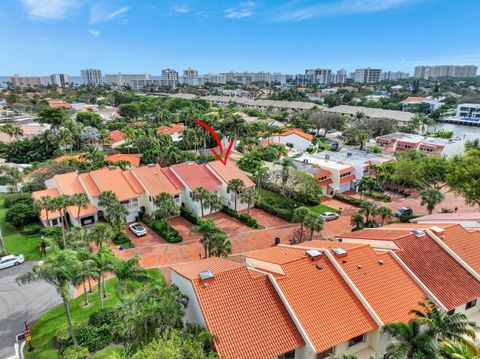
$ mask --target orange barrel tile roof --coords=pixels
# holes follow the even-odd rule
[[[79,180],[79,176],[77,172],[70,172],[64,174],[56,175],[53,177],[57,183],[59,187],[61,194],[68,195],[72,195],[78,193],[85,193],[85,191],[81,184]]]
[[[32,192],[32,196],[36,201],[40,200],[43,196],[47,197],[52,197],[52,198],[56,197],[60,195],[60,193],[57,188],[51,188],[43,190],[37,191]],[[48,218],[50,219],[62,217],[59,211],[48,211]],[[47,220],[47,211],[43,209],[40,212],[39,217],[40,215],[41,220]]]
[[[347,176],[346,177],[340,178],[340,184],[346,183],[352,181],[354,181],[356,178],[357,177],[353,174]]]
[[[200,165],[196,163],[192,162],[190,163],[186,163],[174,165],[170,167],[173,171],[182,180],[193,190],[197,188],[202,187],[210,191],[217,191],[221,183],[205,165]]]
[[[137,196],[143,191],[137,181],[136,184],[127,172],[125,175],[122,170],[117,167],[113,168],[105,167],[105,168],[89,172],[91,176],[101,192],[110,191],[116,194],[117,198],[121,201],[139,197]]]
[[[163,192],[173,195],[179,194],[180,190],[168,177],[162,170],[158,164],[153,166],[143,166],[132,170],[133,175],[137,178],[140,183],[144,185],[147,191],[154,197]]]
[[[91,176],[89,172],[85,173],[83,173],[79,174],[79,178],[82,185],[84,185],[87,191],[92,197],[96,197],[100,195],[101,193],[100,189],[98,187]]]
[[[53,160],[53,161],[57,163],[61,163],[69,160],[73,160],[81,162],[85,162],[87,160],[83,157],[77,156],[64,155],[59,157],[58,157]]]
[[[113,162],[123,161],[127,161],[128,162],[133,166],[138,167],[140,164],[141,159],[139,155],[135,154],[123,154],[119,153],[121,154],[116,154],[105,157],[105,160]]]
[[[119,130],[114,130],[109,133],[109,137],[113,140],[114,143],[119,142],[125,139],[124,136],[123,132]]]
[[[182,124],[181,124],[174,123],[169,126],[167,126],[163,125],[157,128],[157,132],[167,134],[171,134],[175,133],[182,132],[185,130],[185,126]]]
[[[172,172],[171,168],[165,167],[160,169],[162,170],[162,171],[167,177],[174,185],[176,188],[180,189],[184,189],[185,187],[180,181],[176,175]]]
[[[305,345],[304,341],[266,274],[252,271],[240,264],[226,259],[211,258],[205,260],[173,266],[172,269],[190,280],[204,317],[208,330],[216,337],[214,341],[216,349],[220,356],[231,359],[260,359],[271,358]],[[208,280],[208,285],[198,278],[198,272],[207,269],[211,269],[215,277]]]
[[[284,131],[285,132],[279,133],[273,133],[272,136],[284,136],[297,135],[301,137],[310,141],[314,140],[313,139],[313,135],[309,134],[306,133],[299,129],[295,128],[286,128],[285,126]]]
[[[227,160],[225,164],[218,160],[216,161],[209,162],[205,165],[212,169],[215,174],[221,178],[227,185],[229,181],[233,179],[239,179],[243,181],[246,188],[255,186],[255,183],[244,173],[231,161]]]

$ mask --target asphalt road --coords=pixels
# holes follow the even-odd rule
[[[0,270],[0,359],[4,359],[14,354],[15,335],[24,331],[24,321],[31,323],[43,313],[52,307],[62,302],[54,287],[44,282],[39,282],[20,286],[15,282],[16,277],[28,271],[34,265],[30,262],[26,262],[19,266]],[[35,342],[33,337],[33,343]]]

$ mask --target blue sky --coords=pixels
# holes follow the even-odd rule
[[[237,1],[189,0],[2,0],[0,6],[0,74],[47,75],[58,71],[78,76],[80,69],[88,67],[99,68],[105,73],[123,72],[160,74],[162,68],[171,67],[180,70],[189,67],[197,68],[200,73],[233,71],[274,71],[286,73],[301,73],[308,67],[345,68],[349,70],[366,66],[411,72],[416,64],[480,64],[480,29],[478,25],[480,0],[269,0]]]

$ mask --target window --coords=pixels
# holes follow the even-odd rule
[[[333,347],[319,353],[317,353],[316,359],[321,359],[328,358],[329,356],[334,354],[334,347]]]
[[[477,302],[477,299],[473,300],[467,303],[465,309],[466,307],[466,310],[470,309],[476,306]]]
[[[453,315],[455,313],[455,309],[452,309],[448,311],[447,314],[449,315]]]
[[[152,202],[152,198],[149,194],[149,201]]]
[[[291,350],[293,351],[290,351],[286,353],[282,354],[278,356],[278,359],[295,359],[295,350]]]
[[[351,347],[356,345],[365,341],[365,334],[363,334],[349,340],[348,346]]]
[[[340,174],[340,178],[343,178],[348,176],[351,175],[352,172],[348,172],[346,173]]]
[[[55,219],[52,219],[52,224],[53,226],[58,225],[58,221],[55,217]]]

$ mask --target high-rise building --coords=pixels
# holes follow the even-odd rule
[[[40,76],[20,76],[16,74],[10,78],[10,81],[13,86],[18,87],[34,87],[45,86],[45,81],[44,77]]]
[[[99,86],[103,83],[101,70],[97,69],[83,69],[85,70],[81,70],[81,75],[83,83],[83,84],[91,86]]]
[[[176,70],[167,68],[162,70],[161,78],[161,82],[162,86],[176,87],[178,85],[179,79],[178,73]]]
[[[183,70],[183,76],[186,77],[198,77],[198,70],[190,68]]]
[[[256,82],[266,82],[271,83],[271,74],[267,72],[230,72],[222,74],[226,77],[226,82],[230,82],[237,83],[244,85],[249,85]]]
[[[386,80],[392,80],[394,81],[404,79],[408,79],[410,75],[409,73],[399,71],[393,72],[395,71],[385,71],[381,73],[380,79],[381,81]]]
[[[70,84],[70,80],[69,75],[65,74],[57,73],[59,74],[54,74],[50,75],[50,80],[52,85],[55,85],[61,87],[65,87],[69,85]]]
[[[376,83],[380,81],[380,77],[382,70],[380,69],[365,68],[363,69],[356,69],[355,72],[354,77],[354,81],[358,83]]]
[[[473,65],[440,65],[438,66],[419,66],[415,67],[414,76],[415,78],[424,79],[436,79],[442,77],[467,78],[477,76],[477,66]]]
[[[134,90],[139,90],[148,85],[152,83],[150,74],[125,74],[119,73],[117,74],[105,74],[105,80],[106,84],[115,87],[120,87],[127,86]]]
[[[339,69],[336,74],[335,77],[334,83],[342,84],[346,82],[347,78],[347,73],[345,69]]]
[[[204,83],[217,84],[225,84],[226,82],[226,78],[225,74],[207,74],[203,76]]]

